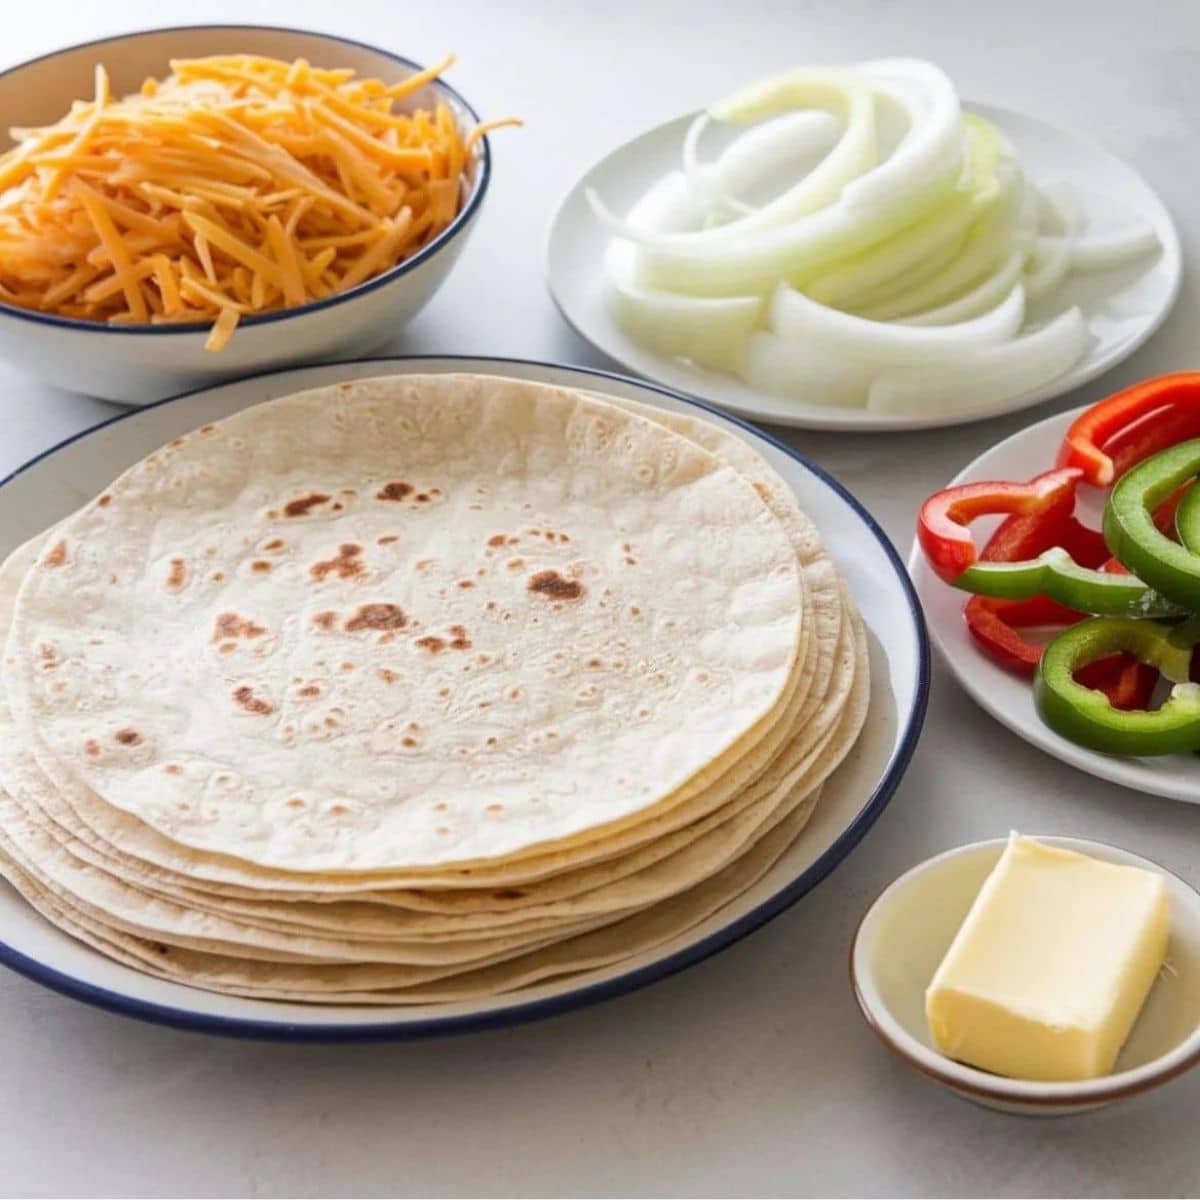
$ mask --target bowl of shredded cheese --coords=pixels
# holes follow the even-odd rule
[[[453,59],[425,68],[383,50],[329,35],[257,26],[199,26],[112,37],[45,56],[0,73],[0,113],[10,128],[11,145],[0,153],[0,355],[53,385],[135,405],[215,381],[297,363],[354,357],[382,345],[430,299],[455,263],[486,193],[491,169],[487,131],[510,120],[485,123],[441,76]]]

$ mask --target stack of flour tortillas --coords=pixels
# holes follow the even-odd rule
[[[152,974],[215,991],[327,1003],[423,1003],[495,994],[640,954],[698,924],[760,879],[800,834],[828,777],[852,747],[866,715],[869,690],[864,632],[838,573],[790,490],[744,441],[708,422],[595,395],[487,376],[390,377],[321,389],[259,405],[172,442],[126,472],[104,494],[7,560],[0,584],[7,638],[0,719],[0,871],[49,921],[107,955]]]

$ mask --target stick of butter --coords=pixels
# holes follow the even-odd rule
[[[1108,1075],[1164,961],[1169,931],[1169,902],[1164,877],[1152,871],[1104,862],[1011,833],[1009,843],[982,888],[926,991],[926,1015],[936,1047],[947,1056],[993,1073],[1030,1080],[1071,1081]]]

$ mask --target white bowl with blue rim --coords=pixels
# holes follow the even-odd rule
[[[866,913],[852,943],[850,959],[851,986],[864,1017],[883,1043],[911,1067],[962,1097],[983,1106],[1022,1116],[1055,1116],[1079,1113],[1146,1092],[1175,1078],[1200,1062],[1200,895],[1193,886],[1156,863],[1112,845],[1066,837],[1038,837],[1039,841],[1106,861],[1150,870],[1165,876],[1171,908],[1170,931],[1166,962],[1117,1060],[1114,1072],[1101,1078],[1075,1082],[1044,1082],[1003,1077],[951,1060],[934,1047],[925,1016],[925,991],[981,888],[1008,843],[1005,837],[948,850],[912,868],[885,889]]]
[[[463,248],[487,191],[491,168],[487,138],[479,141],[466,168],[459,214],[445,230],[416,253],[385,272],[345,292],[298,307],[243,318],[229,344],[217,354],[203,349],[210,325],[115,325],[58,316],[0,303],[0,356],[22,371],[55,386],[122,403],[143,404],[199,386],[298,363],[354,358],[385,343],[429,301],[448,275]],[[264,26],[212,25],[160,29],[110,37],[48,54],[0,73],[0,113],[5,127],[49,125],[61,117],[75,100],[92,95],[94,66],[99,62],[107,69],[115,96],[137,91],[145,77],[166,75],[170,59],[232,53],[256,54],[288,60],[302,57],[320,66],[347,67],[394,84],[422,69],[418,64],[382,49],[332,35]],[[409,109],[447,103],[465,132],[479,122],[475,111],[451,86],[437,79],[403,101]]]

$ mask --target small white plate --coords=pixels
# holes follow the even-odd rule
[[[1200,1059],[1200,896],[1192,886],[1155,863],[1108,844],[1050,836],[1038,840],[1107,861],[1153,870],[1165,876],[1171,905],[1171,926],[1166,968],[1156,982],[1111,1075],[1095,1080],[1061,1083],[1004,1078],[948,1059],[932,1046],[924,1011],[924,992],[986,878],[1006,845],[1004,838],[952,849],[916,866],[891,884],[877,899],[862,920],[852,946],[850,960],[851,985],[864,1016],[884,1043],[913,1067],[974,1103],[1021,1115],[1052,1116],[1080,1112],[1154,1088],[1187,1070]]]
[[[871,717],[852,755],[827,785],[809,826],[758,884],[690,931],[624,961],[497,997],[436,1005],[384,1007],[304,1005],[220,995],[153,978],[107,959],[48,924],[8,888],[0,883],[0,963],[84,1001],[151,1021],[221,1034],[295,1041],[351,1041],[409,1038],[510,1024],[556,1013],[627,992],[693,964],[738,940],[794,903],[848,855],[888,803],[911,758],[925,713],[929,675],[928,648],[919,607],[902,563],[878,525],[838,483],[801,456],[733,419],[711,412],[694,400],[602,372],[508,359],[421,357],[365,360],[271,373],[200,391],[123,414],[46,452],[0,483],[0,557],[96,495],[121,471],[173,437],[261,401],[340,381],[390,375],[470,371],[591,389],[673,411],[700,413],[749,441],[791,486],[845,575],[868,629],[871,670]]]
[[[1115,271],[1076,274],[1034,311],[1040,321],[1079,304],[1093,334],[1093,348],[1073,369],[1039,390],[960,413],[908,417],[801,403],[751,388],[738,379],[654,353],[640,346],[617,325],[605,301],[604,256],[611,234],[593,215],[584,193],[594,188],[615,212],[624,213],[656,179],[679,166],[683,136],[696,114],[681,117],[647,132],[615,150],[585,173],[567,195],[551,224],[546,267],[550,291],[564,317],[582,337],[623,366],[651,380],[699,396],[744,417],[773,424],[812,429],[878,431],[952,426],[1019,410],[1077,389],[1132,354],[1165,321],[1179,291],[1182,261],[1178,235],[1167,209],[1137,172],[1103,148],[1026,115],[995,106],[969,103],[965,107],[989,120],[1009,138],[1030,177],[1070,181],[1078,186],[1087,226],[1113,229],[1139,218],[1152,224],[1161,242],[1161,251]]]
[[[962,617],[967,594],[951,587],[935,576],[914,540],[908,567],[926,614],[932,638],[961,686],[991,715],[1034,746],[1094,776],[1148,793],[1200,805],[1200,755],[1133,758],[1107,756],[1078,746],[1049,729],[1037,714],[1029,681],[1000,667],[975,644]],[[1022,481],[1051,468],[1058,446],[1068,426],[1083,409],[1077,409],[1045,419],[1007,438],[972,462],[947,485],[984,480]],[[1080,502],[1092,525],[1098,527],[1103,493],[1083,487]],[[996,521],[974,523],[972,530],[977,545],[982,546]]]

